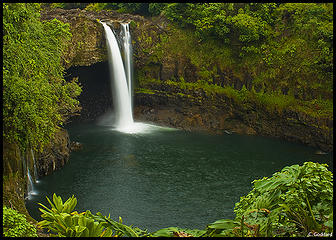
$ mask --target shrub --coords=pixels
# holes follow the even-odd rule
[[[327,168],[327,164],[322,164],[309,162],[305,162],[303,166],[295,165],[286,167],[279,172],[274,173],[272,177],[265,177],[261,179],[253,181],[254,186],[252,190],[248,195],[241,197],[240,202],[237,202],[234,210],[236,214],[236,220],[245,219],[249,226],[258,225],[259,236],[277,236],[281,235],[298,236],[307,236],[308,233],[313,231],[318,232],[332,232],[333,194],[333,174]]]
[[[3,236],[6,237],[37,237],[36,230],[35,226],[26,221],[26,217],[22,214],[18,213],[16,210],[3,206]]]
[[[72,197],[63,204],[62,199],[54,194],[53,203],[47,198],[52,208],[49,209],[41,204],[46,210],[41,209],[44,220],[38,224],[55,232],[60,236],[95,236],[164,237],[245,237],[306,236],[315,232],[333,233],[333,174],[327,169],[327,165],[310,162],[305,162],[303,166],[295,165],[285,167],[279,172],[274,173],[272,177],[266,177],[253,181],[253,189],[236,204],[234,211],[236,215],[236,219],[222,219],[208,225],[205,230],[193,229],[183,229],[176,227],[163,228],[151,233],[138,228],[122,224],[121,217],[118,223],[98,212],[95,216],[89,211],[81,213],[72,212],[77,202],[76,198]]]
[[[124,236],[133,237],[144,236],[147,232],[135,227],[130,227],[122,224],[122,219],[119,217],[119,222],[111,220],[110,217],[103,216],[99,211],[95,216],[88,210],[86,212],[80,213],[73,211],[77,203],[77,199],[73,196],[63,203],[61,197],[54,194],[53,197],[53,204],[47,196],[47,199],[51,207],[50,209],[40,203],[39,203],[44,209],[39,210],[43,213],[41,216],[44,220],[38,223],[38,225],[56,234],[51,234],[51,236],[64,237],[112,237],[110,236],[119,237]]]
[[[44,146],[48,144],[55,133],[66,120],[80,110],[79,101],[75,98],[80,94],[81,89],[74,78],[72,82],[66,82],[63,77],[64,69],[62,65],[63,55],[63,51],[71,39],[70,25],[62,22],[56,19],[49,21],[40,21],[40,14],[41,6],[37,3],[3,3],[3,137],[6,142],[19,144],[20,150],[24,151],[28,147],[42,151]]]

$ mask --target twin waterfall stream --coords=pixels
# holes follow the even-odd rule
[[[112,121],[108,121],[108,125],[112,125],[114,130],[128,134],[139,133],[148,133],[156,129],[165,129],[161,127],[142,123],[137,123],[133,121],[132,104],[132,50],[131,37],[129,29],[129,23],[121,23],[121,38],[122,42],[121,47],[123,54],[123,59],[118,42],[111,28],[106,23],[102,22],[105,32],[108,52],[110,73],[111,88],[113,99],[114,111]],[[31,156],[27,157],[23,156],[22,159],[24,168],[26,172],[27,182],[27,190],[28,194],[26,198],[30,199],[32,195],[37,195],[34,185],[39,182],[37,179],[37,173],[36,164],[33,151],[31,149]],[[34,169],[32,175],[28,163],[30,158],[32,160]]]
[[[129,29],[129,23],[121,23],[121,36],[122,42],[121,47],[124,57],[124,61],[116,38],[111,28],[105,23],[101,22],[105,31],[109,60],[111,86],[114,108],[113,123],[109,122],[106,125],[113,125],[113,129],[127,134],[144,133],[149,133],[157,129],[162,129],[162,127],[152,125],[138,122],[134,122],[132,110],[132,50],[131,37]]]
[[[132,104],[132,50],[131,37],[128,23],[121,23],[122,49],[124,57],[124,63],[118,43],[118,42],[111,28],[106,23],[102,22],[105,32],[109,58],[110,76],[114,108],[113,123],[114,130],[128,134],[139,133],[147,133],[153,130],[161,127],[133,121]],[[111,125],[110,121],[108,124]]]
[[[251,190],[251,182],[264,176],[270,176],[286,166],[303,163],[307,161],[326,163],[333,169],[332,153],[327,155],[314,154],[316,149],[297,143],[286,142],[281,139],[235,134],[211,134],[195,131],[185,131],[172,128],[156,126],[134,121],[133,115],[132,96],[134,84],[132,77],[132,48],[129,24],[101,22],[99,26],[104,29],[108,54],[108,62],[109,74],[100,74],[94,67],[86,77],[94,84],[99,84],[97,80],[100,76],[103,81],[110,82],[113,107],[93,122],[77,122],[65,126],[71,140],[80,142],[83,146],[81,150],[71,152],[69,160],[62,169],[55,171],[59,164],[51,158],[29,149],[22,156],[23,173],[25,174],[28,193],[25,203],[30,215],[38,221],[43,221],[38,203],[50,206],[45,197],[52,198],[54,192],[65,201],[73,195],[78,199],[77,212],[89,210],[93,213],[99,212],[114,219],[123,218],[123,224],[132,225],[151,232],[171,226],[192,229],[203,229],[206,225],[219,219],[234,219],[235,215],[233,210],[236,202]],[[51,169],[53,163],[52,173],[36,181],[37,170],[42,171],[45,166]],[[38,160],[42,156],[47,160],[46,165]],[[79,74],[79,79],[84,82],[86,78]],[[98,90],[94,94],[101,94]]]
[[[130,51],[129,47],[130,35],[128,29],[128,24],[123,24],[124,35],[123,44],[125,58],[126,62],[125,67],[124,66],[118,44],[117,40],[111,29],[107,24],[102,22],[106,35],[107,49],[108,47],[109,62],[112,84],[111,84],[114,107],[115,117],[115,127],[119,130],[126,130],[134,124],[133,120],[131,98],[131,86],[130,63]]]

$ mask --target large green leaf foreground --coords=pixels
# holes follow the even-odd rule
[[[136,227],[122,224],[122,219],[115,221],[99,213],[93,214],[88,210],[81,213],[73,211],[77,203],[77,199],[73,196],[64,203],[59,195],[53,194],[53,202],[47,197],[49,203],[51,207],[50,209],[40,203],[43,221],[39,222],[39,226],[48,230],[52,236],[79,237],[165,237],[260,237],[287,236],[291,237],[300,236],[312,236],[318,234],[331,237],[333,229],[333,174],[327,169],[327,165],[310,162],[305,162],[303,166],[296,165],[284,167],[280,172],[274,173],[272,177],[253,181],[253,190],[237,202],[234,211],[237,218],[219,220],[206,226],[204,230],[192,229],[183,229],[176,227],[169,227],[150,233],[146,230],[142,230]]]

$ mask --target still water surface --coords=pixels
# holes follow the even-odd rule
[[[32,216],[37,220],[41,220],[37,201],[49,206],[44,196],[52,197],[53,192],[61,196],[64,201],[73,194],[79,200],[75,210],[82,211],[89,209],[93,213],[100,212],[107,216],[110,212],[112,219],[117,220],[120,215],[124,223],[153,231],[166,227],[175,226],[183,228],[195,228],[204,229],[207,224],[223,218],[234,218],[233,208],[235,203],[239,201],[240,197],[247,194],[252,189],[251,180],[268,176],[288,165],[297,164],[301,165],[306,161],[326,163],[332,168],[332,154],[322,155],[314,154],[316,149],[299,144],[290,143],[282,140],[255,136],[227,135],[214,135],[161,128],[153,130],[149,133],[127,134],[112,130],[111,127],[88,124],[77,125],[68,128],[71,139],[83,143],[82,150],[71,153],[69,162],[60,170],[43,178],[35,186],[35,190],[39,193],[26,201],[27,208]]]

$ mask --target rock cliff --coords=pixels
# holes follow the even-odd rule
[[[28,221],[36,225],[37,221],[30,216],[26,208],[24,199],[28,194],[27,189],[28,183],[27,172],[27,168],[29,168],[31,176],[34,179],[50,174],[54,171],[63,167],[68,160],[70,151],[70,143],[68,134],[66,130],[62,129],[56,133],[49,145],[44,148],[43,152],[39,154],[35,153],[28,149],[24,152],[20,151],[18,144],[3,142],[3,205],[13,208],[26,216]],[[38,228],[38,236],[46,236],[46,234]],[[33,175],[35,174],[34,168],[34,158],[35,160],[37,177]]]
[[[314,118],[302,112],[284,111],[277,113],[270,113],[259,106],[243,106],[236,103],[232,98],[216,93],[210,94],[200,89],[191,91],[165,84],[170,81],[195,83],[199,80],[210,79],[212,83],[220,86],[229,85],[239,90],[244,84],[249,90],[253,76],[242,68],[238,71],[228,64],[217,62],[209,69],[205,69],[202,65],[206,58],[202,59],[195,52],[186,54],[189,50],[195,51],[198,45],[192,46],[187,35],[175,29],[162,17],[149,19],[139,16],[119,13],[112,11],[93,12],[76,9],[70,10],[53,9],[42,12],[42,19],[51,19],[56,18],[71,25],[72,39],[64,55],[64,64],[67,69],[76,66],[90,66],[107,60],[107,53],[103,28],[97,19],[109,22],[117,33],[119,28],[118,22],[130,22],[131,33],[132,37],[136,92],[134,97],[135,103],[135,118],[140,120],[151,121],[155,123],[190,130],[201,129],[221,133],[226,130],[244,134],[254,134],[279,137],[292,141],[301,142],[328,151],[333,151],[333,118]],[[102,113],[111,107],[111,96],[105,85],[101,91],[101,95],[92,96],[84,92],[80,102],[84,104],[81,117],[76,119],[87,120],[94,120]],[[88,82],[81,82],[84,88]],[[156,84],[148,83],[149,79]],[[86,94],[91,99],[86,99]],[[96,110],[99,105],[100,111]]]
[[[99,62],[107,61],[107,52],[103,26],[98,21],[104,21],[115,27],[115,31],[119,31],[120,27],[119,22],[131,22],[132,30],[131,34],[133,39],[138,39],[144,31],[149,32],[156,35],[164,30],[158,25],[140,16],[127,14],[123,14],[113,11],[100,11],[100,13],[77,9],[67,10],[57,8],[53,9],[46,9],[41,12],[41,20],[50,20],[55,18],[70,25],[72,37],[64,53],[64,61],[63,63],[66,69],[72,66],[89,66]],[[139,60],[142,60],[144,51],[142,51],[143,42],[135,42],[136,45],[135,50]],[[141,61],[135,60],[137,66],[141,66]]]
[[[243,106],[224,94],[208,93],[201,88],[190,90],[168,84],[169,81],[194,83],[205,79],[220,86],[229,85],[240,90],[244,84],[249,90],[253,76],[242,69],[238,70],[228,64],[214,60],[215,64],[211,65],[211,69],[206,69],[202,64],[208,60],[197,53],[199,45],[189,42],[185,35],[175,29],[161,16],[150,20],[140,16],[103,11],[99,13],[76,9],[69,10],[57,9],[45,9],[41,14],[42,20],[58,19],[70,25],[72,37],[64,53],[63,63],[68,72],[75,67],[94,66],[101,64],[107,66],[107,52],[103,27],[97,20],[105,20],[118,31],[118,22],[130,22],[130,26],[132,38],[135,78],[134,111],[135,119],[188,130],[203,130],[221,134],[234,132],[244,134],[254,134],[279,137],[292,141],[301,142],[321,149],[325,151],[333,151],[333,118],[314,118],[304,113],[287,110],[277,113],[272,113],[258,106]],[[4,180],[4,193],[3,204],[8,206],[13,205],[28,215],[24,205],[23,197],[26,193],[27,180],[25,176],[22,156],[26,155],[27,163],[32,167],[32,162],[29,153],[21,153],[15,144],[3,143],[3,164],[4,175],[9,177]],[[79,75],[83,88],[83,92],[80,98],[83,108],[81,116],[71,119],[82,121],[93,120],[109,109],[112,101],[108,84],[93,80],[84,81]],[[66,131],[62,130],[55,135],[54,140],[45,148],[44,152],[35,156],[37,164],[38,176],[44,176],[62,167],[68,160],[70,149],[70,140]]]
[[[327,152],[333,151],[333,121],[326,118],[322,118],[318,119],[303,113],[287,110],[277,113],[270,113],[265,109],[254,106],[244,106],[236,103],[225,95],[217,94],[209,94],[203,93],[203,96],[198,94],[186,94],[178,91],[175,95],[166,94],[166,92],[156,91],[152,93],[140,93],[136,94],[136,99],[135,118],[143,121],[147,121],[173,127],[189,130],[204,130],[219,134],[236,133],[241,134],[270,136],[282,138],[289,141],[300,142]]]

